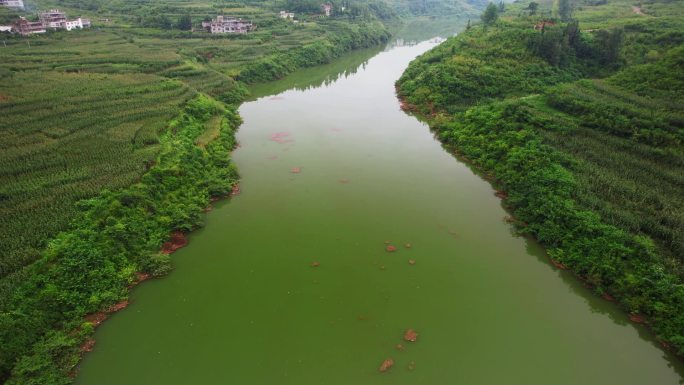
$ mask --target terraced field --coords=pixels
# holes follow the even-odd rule
[[[17,74],[1,82],[0,91],[4,99],[0,106],[0,189],[0,216],[3,230],[0,234],[0,241],[3,245],[3,257],[0,261],[0,282],[20,271],[22,267],[36,259],[45,242],[66,226],[76,212],[75,202],[95,195],[104,189],[117,189],[132,184],[150,165],[157,152],[158,135],[164,128],[167,120],[176,114],[177,108],[193,95],[194,91],[181,82],[144,74],[134,75],[50,72],[38,78],[29,72]],[[20,279],[18,274],[12,281]]]

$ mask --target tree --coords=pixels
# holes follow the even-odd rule
[[[490,25],[496,22],[498,18],[498,11],[497,6],[490,2],[481,17],[481,19],[485,25],[485,26]]]
[[[610,30],[603,29],[598,31],[596,35],[596,46],[595,50],[599,63],[606,65],[614,65],[619,64],[620,54],[624,37],[624,30],[621,28],[614,28]]]
[[[466,26],[466,30],[467,30],[471,29],[471,21],[469,18]]]
[[[500,1],[498,5],[498,11],[499,13],[503,13],[505,10],[505,6],[503,1]]]
[[[559,5],[558,12],[560,17],[562,21],[567,21],[571,19],[573,11],[574,5],[571,0],[559,0]]]
[[[166,15],[162,15],[159,19],[159,24],[162,29],[172,29],[172,22]]]
[[[531,2],[530,2],[527,8],[529,10],[529,14],[531,15],[535,15],[537,11],[539,4],[533,1]]]
[[[177,24],[178,29],[183,30],[191,30],[192,28],[192,22],[191,18],[189,14],[185,14],[180,17]]]

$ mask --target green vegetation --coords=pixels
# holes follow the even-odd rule
[[[486,25],[490,25],[494,23],[495,23],[498,18],[498,15],[499,11],[496,6],[492,3],[489,3],[487,7],[483,13],[481,17],[482,22]]]
[[[61,8],[71,16],[82,15],[93,19],[93,29],[73,32],[61,31],[27,37],[5,35],[0,66],[0,206],[2,255],[0,259],[0,380],[13,384],[58,384],[71,382],[67,375],[79,358],[78,346],[93,331],[82,316],[103,309],[124,298],[136,271],[160,274],[168,270],[168,260],[158,250],[173,230],[187,231],[201,225],[200,213],[212,196],[226,196],[237,177],[228,158],[234,143],[233,132],[240,121],[234,109],[249,93],[243,83],[279,78],[299,68],[328,62],[350,50],[387,41],[389,34],[379,19],[388,20],[395,16],[385,8],[350,1],[350,9],[363,8],[358,14],[343,13],[327,19],[313,13],[299,15],[300,24],[282,20],[277,15],[280,6],[274,2],[210,2],[175,0],[160,2],[40,0],[37,9]],[[259,29],[243,35],[211,35],[199,29],[201,21],[221,13],[254,21]],[[0,9],[0,18],[7,21],[30,13]]]
[[[387,1],[398,14],[404,16],[429,16],[438,17],[448,15],[454,15],[465,16],[469,15],[476,16],[487,4],[486,0],[419,0],[389,0]]]
[[[340,23],[329,25],[337,32],[326,42],[318,42],[306,45],[298,51],[283,53],[256,61],[246,66],[237,77],[238,80],[248,83],[278,79],[290,73],[296,69],[327,63],[352,49],[365,48],[388,41],[389,34],[380,24],[367,24],[356,26],[350,26]]]
[[[514,4],[488,28],[472,28],[413,61],[397,84],[407,105],[428,119],[442,141],[496,179],[499,187],[506,192],[505,204],[511,209],[520,232],[534,235],[547,248],[549,256],[588,282],[598,294],[611,294],[627,312],[645,317],[658,339],[682,357],[684,353],[684,172],[684,4],[680,1],[648,1],[636,9],[626,0],[579,2],[571,13],[568,4]],[[555,15],[559,18],[535,18],[535,13]]]
[[[141,271],[156,275],[168,270],[168,258],[158,252],[172,230],[188,231],[201,225],[201,211],[213,196],[225,196],[237,180],[237,174],[230,163],[229,154],[235,143],[234,132],[241,121],[235,112],[201,94],[188,102],[183,112],[169,124],[169,130],[160,137],[160,150],[155,160],[156,165],[132,186],[113,192],[106,191],[94,198],[81,201],[78,206],[78,212],[69,231],[63,232],[50,242],[44,255],[29,268],[30,274],[7,298],[9,312],[0,315],[2,339],[2,362],[9,363],[13,357],[21,357],[14,366],[9,384],[69,383],[66,376],[78,360],[79,346],[92,328],[82,317],[126,298],[128,286],[134,281],[136,272]],[[204,147],[197,146],[196,142],[216,115],[223,115],[218,138]]]

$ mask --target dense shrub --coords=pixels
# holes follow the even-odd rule
[[[69,231],[61,233],[51,242],[39,261],[31,266],[31,275],[11,294],[5,311],[0,316],[0,361],[3,377],[12,369],[12,376],[7,384],[46,383],[68,383],[66,375],[77,362],[78,346],[86,336],[83,318],[86,314],[98,311],[126,297],[128,288],[138,270],[160,275],[168,270],[168,259],[158,254],[161,245],[173,230],[188,231],[202,225],[201,212],[212,196],[227,195],[238,176],[228,156],[235,143],[234,132],[240,122],[236,112],[225,108],[208,97],[199,95],[188,103],[183,112],[169,124],[169,129],[160,139],[161,149],[154,166],[139,182],[119,191],[106,191],[96,197],[82,201],[79,205],[79,212]],[[206,123],[218,114],[223,116],[219,137],[204,148],[195,145],[196,139],[204,132]]]

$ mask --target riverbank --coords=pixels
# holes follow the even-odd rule
[[[62,233],[50,242],[44,257],[31,267],[33,271],[28,280],[18,287],[11,299],[13,317],[4,316],[3,333],[3,356],[19,358],[6,384],[69,383],[69,375],[77,363],[84,343],[91,347],[89,340],[95,326],[105,319],[101,316],[121,309],[130,288],[141,280],[141,275],[160,276],[169,271],[170,265],[166,243],[161,253],[162,245],[173,232],[192,230],[202,225],[201,213],[213,197],[228,196],[237,182],[239,176],[228,157],[235,144],[234,133],[241,121],[233,107],[226,106],[204,95],[197,95],[169,125],[169,130],[160,139],[161,150],[154,167],[136,184],[116,192],[103,192],[100,196],[79,202],[80,214],[72,224],[72,229]],[[215,116],[222,116],[217,138],[204,147],[195,144]],[[27,341],[35,341],[27,352]]]
[[[652,3],[643,10],[652,17],[640,19],[633,11],[600,23],[591,17],[624,5],[629,10],[627,2],[585,7],[574,14],[580,24],[555,22],[537,30],[538,17],[507,15],[525,12],[526,3],[516,6],[490,27],[476,26],[436,48],[413,62],[396,85],[408,108],[424,116],[441,141],[459,152],[481,170],[492,175],[506,193],[505,204],[511,207],[518,231],[535,236],[547,249],[550,257],[584,279],[597,294],[615,299],[636,323],[646,321],[658,339],[680,357],[684,355],[684,292],[682,282],[682,224],[684,220],[684,203],[681,199],[681,168],[684,163],[682,116],[682,79],[677,64],[683,51],[676,39],[654,43],[656,36],[665,36],[684,21],[684,15],[673,11],[668,3]],[[643,51],[658,57],[644,62]],[[575,80],[586,77],[602,77],[602,80]]]
[[[140,65],[147,72],[154,71],[158,76],[146,75],[140,78],[149,84],[141,84],[128,68],[120,75],[119,57],[99,59],[97,68],[85,63],[67,75],[60,72],[48,76],[68,83],[68,88],[59,87],[60,98],[69,97],[74,87],[97,81],[118,84],[115,95],[79,93],[78,109],[98,108],[108,128],[130,104],[118,102],[121,95],[135,95],[130,87],[145,95],[145,103],[134,105],[134,117],[140,117],[143,127],[135,131],[131,142],[118,141],[100,152],[94,144],[78,160],[79,164],[85,159],[107,163],[110,155],[120,153],[117,162],[125,158],[135,163],[135,171],[119,171],[111,166],[103,167],[115,174],[99,177],[92,175],[93,195],[81,191],[63,197],[58,206],[65,208],[57,213],[52,209],[41,215],[33,211],[21,217],[26,220],[22,227],[34,227],[28,233],[32,239],[14,243],[1,263],[16,269],[14,257],[26,262],[25,248],[29,242],[37,260],[16,272],[4,268],[0,291],[5,294],[0,302],[0,379],[7,379],[8,383],[44,383],[48,377],[58,383],[71,381],[68,375],[79,360],[78,346],[92,334],[92,327],[81,321],[86,314],[96,314],[125,299],[136,272],[159,276],[171,269],[165,252],[175,248],[176,244],[163,245],[173,233],[190,231],[202,225],[201,214],[211,199],[238,193],[237,173],[229,160],[239,119],[235,111],[247,94],[243,83],[204,64],[165,55],[154,58],[156,65]],[[312,23],[306,29],[314,33],[321,28],[325,35],[291,48],[287,55],[290,60],[286,72],[280,71],[275,78],[301,67],[326,63],[358,47],[370,46],[387,41],[389,34],[381,22],[372,18],[362,21],[324,20],[318,28]],[[162,98],[172,93],[183,112],[170,121],[149,113],[158,98],[148,97],[158,88],[163,91]],[[280,55],[263,54],[249,60],[259,63],[283,59]],[[91,114],[70,112],[71,123],[79,125],[81,119],[92,119]],[[78,43],[108,36],[107,32],[98,32],[97,36],[76,35]],[[144,152],[145,168],[138,171],[140,156],[131,156],[125,150]],[[136,53],[122,60],[141,62],[152,59]],[[107,102],[116,106],[117,117],[107,117]],[[139,51],[133,39],[115,43]],[[112,185],[107,179],[125,174],[127,178]],[[255,73],[248,60],[238,70]],[[15,105],[21,94],[13,95],[6,109]],[[98,194],[97,183],[102,183],[110,189]],[[9,237],[14,229],[11,222],[3,235]],[[115,72],[110,75],[92,74],[91,71]],[[49,229],[42,229],[37,223],[50,223]],[[40,251],[40,243],[47,244],[47,251]],[[213,39],[215,45],[220,46],[226,42]],[[126,118],[125,130],[129,130],[130,118]],[[56,99],[40,103],[59,104]],[[12,122],[20,117],[12,115],[7,118]],[[96,163],[92,168],[98,170],[104,166]],[[32,177],[43,176],[32,170]],[[111,61],[109,70],[101,68]],[[67,152],[71,143],[60,149]],[[240,77],[233,68],[233,77]],[[91,148],[98,156],[90,155]]]

